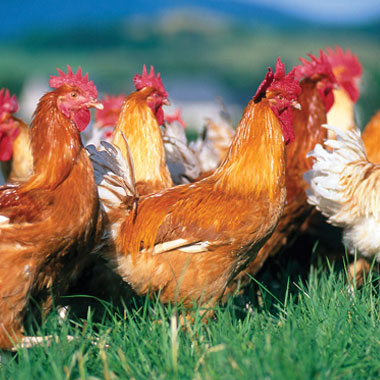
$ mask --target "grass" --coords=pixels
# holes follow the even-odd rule
[[[182,311],[180,307],[164,307],[156,301],[144,300],[141,305],[129,310],[117,309],[108,304],[104,304],[104,313],[101,321],[95,321],[91,309],[85,319],[68,319],[62,323],[54,312],[35,333],[45,335],[52,334],[58,336],[59,342],[53,342],[49,347],[41,346],[30,349],[20,349],[16,354],[1,354],[0,379],[159,379],[319,379],[375,379],[380,377],[380,294],[378,290],[378,280],[371,272],[361,289],[349,293],[345,271],[331,267],[325,268],[318,266],[311,269],[306,280],[284,278],[285,286],[281,286],[277,295],[273,294],[270,283],[259,282],[259,286],[253,281],[251,290],[255,295],[259,288],[261,295],[257,303],[257,297],[234,296],[226,306],[215,308],[215,318],[206,324],[201,323],[202,310],[196,306],[194,310],[194,322],[183,329],[177,323]],[[75,336],[74,341],[68,342],[66,338],[68,334]]]

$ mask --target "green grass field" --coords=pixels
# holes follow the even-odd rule
[[[154,301],[142,300],[141,305],[129,310],[115,309],[110,305],[105,304],[103,318],[97,322],[93,321],[90,309],[87,318],[81,320],[70,317],[62,323],[55,313],[49,315],[42,327],[34,332],[46,335],[52,334],[60,340],[48,346],[40,346],[29,349],[20,349],[16,354],[1,354],[0,379],[220,379],[367,379],[380,379],[380,297],[377,278],[370,274],[362,288],[349,293],[345,270],[321,265],[311,268],[305,281],[300,279],[294,281],[288,276],[277,297],[264,284],[258,285],[254,280],[251,287],[251,296],[242,300],[240,295],[233,297],[226,306],[216,308],[215,317],[206,324],[201,323],[202,309],[194,307],[194,323],[186,325],[186,330],[178,326],[178,319],[181,314],[181,308],[165,307]],[[76,338],[69,343],[66,338],[69,333]],[[249,307],[244,306],[250,300]]]

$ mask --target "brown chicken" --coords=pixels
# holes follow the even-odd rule
[[[102,220],[92,166],[89,158],[81,142],[80,131],[84,130],[90,121],[90,107],[103,107],[97,100],[97,91],[93,82],[88,80],[88,74],[82,77],[81,69],[74,75],[69,66],[67,75],[59,70],[60,76],[50,78],[50,86],[56,89],[42,96],[35,112],[30,131],[32,153],[34,161],[33,174],[26,183],[3,185],[0,190],[0,348],[11,348],[16,341],[23,340],[23,331],[22,322],[32,299],[46,312],[52,305],[51,295],[58,296],[64,292],[73,277],[79,272],[89,253],[102,235]]]
[[[146,194],[167,188],[173,185],[169,171],[166,164],[165,151],[161,133],[160,126],[164,121],[164,113],[162,107],[164,104],[168,104],[168,94],[163,85],[160,74],[155,75],[153,66],[152,65],[149,75],[144,64],[142,75],[136,74],[133,80],[137,91],[126,97],[117,123],[113,135],[113,144],[119,147],[125,159],[128,154],[126,148],[123,135],[127,138],[133,160],[137,190],[140,195]]]
[[[31,174],[33,166],[33,160],[30,147],[29,126],[20,119],[12,115],[17,112],[19,107],[17,100],[16,95],[10,96],[9,90],[3,88],[0,92],[0,158],[2,171],[4,180],[10,182],[26,180]]]
[[[285,248],[290,246],[300,232],[300,228],[310,214],[312,208],[306,201],[305,191],[309,186],[303,178],[303,174],[312,167],[312,160],[305,156],[317,142],[322,142],[327,135],[327,130],[321,126],[326,122],[326,114],[333,104],[333,88],[336,81],[330,65],[322,51],[321,51],[319,59],[310,54],[311,62],[301,59],[304,64],[296,67],[296,78],[301,80],[300,84],[302,92],[298,99],[302,109],[294,111],[293,128],[296,137],[294,143],[286,146],[286,182],[287,196],[284,211],[274,232],[258,253],[245,272],[241,272],[230,291],[235,289],[239,279],[242,287],[251,281],[246,274],[255,275],[263,265],[268,257],[276,255]]]
[[[204,305],[213,305],[220,299],[225,288],[240,271],[244,269],[255,256],[258,250],[273,231],[282,213],[286,197],[285,180],[285,145],[294,139],[291,106],[297,105],[296,100],[300,93],[298,82],[294,80],[294,72],[285,75],[284,65],[278,59],[275,75],[270,68],[264,80],[244,111],[227,156],[218,169],[210,176],[198,182],[178,186],[138,198],[133,196],[133,174],[120,177],[121,173],[133,173],[119,166],[112,170],[112,161],[115,157],[114,149],[108,147],[105,151],[97,152],[94,147],[90,149],[97,178],[101,179],[99,189],[101,197],[111,223],[110,227],[115,249],[103,253],[125,281],[131,285],[138,294],[157,293],[163,303],[182,301],[188,308],[194,300]],[[119,201],[115,202],[115,194],[119,194]],[[107,191],[112,198],[108,198]]]

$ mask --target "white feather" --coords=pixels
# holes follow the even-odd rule
[[[343,131],[338,128],[330,126],[324,126],[337,134],[337,140],[327,140],[324,145],[331,150],[324,149],[319,143],[307,156],[315,159],[312,170],[305,173],[304,178],[311,187],[307,190],[308,202],[313,205],[327,217],[329,222],[344,229],[343,240],[351,252],[358,250],[363,256],[372,257],[376,255],[379,262],[380,236],[380,165],[370,163],[366,156],[365,149],[359,129]]]
[[[93,165],[95,178],[98,188],[99,197],[102,203],[103,208],[107,213],[112,208],[118,207],[121,203],[125,201],[126,197],[137,197],[137,192],[135,186],[135,178],[133,168],[133,162],[129,152],[128,161],[124,159],[119,148],[108,142],[102,141],[99,150],[92,144],[86,147]],[[127,151],[130,152],[127,144]]]

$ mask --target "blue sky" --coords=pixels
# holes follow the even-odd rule
[[[300,16],[310,20],[324,21],[330,23],[339,23],[346,22],[350,23],[354,22],[369,21],[380,17],[380,0],[264,0],[238,0],[241,2],[273,6],[288,13]]]
[[[184,5],[188,7],[194,4],[199,7],[200,5],[217,10],[223,3],[224,10],[228,9],[228,4],[239,4],[243,6],[256,5],[272,7],[283,12],[313,21],[332,23],[353,23],[364,22],[375,19],[380,20],[380,0],[256,0],[159,0],[111,0],[105,1],[83,0],[33,0],[2,0],[2,20],[0,24],[0,37],[6,38],[26,32],[37,27],[46,28],[80,23],[119,20],[130,15],[138,13],[150,13],[159,12],[163,7],[167,9]]]

